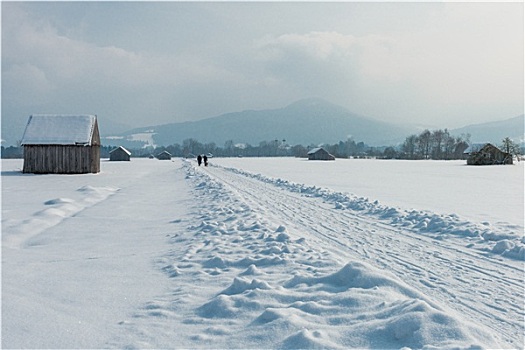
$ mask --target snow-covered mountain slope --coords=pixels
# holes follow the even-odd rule
[[[502,144],[502,140],[508,137],[518,144],[525,142],[525,135],[524,131],[525,117],[523,114],[506,120],[469,125],[457,129],[451,130],[451,133],[455,135],[467,134],[471,135],[470,142],[491,142],[499,146]]]
[[[200,167],[192,160],[166,161],[135,159],[130,162],[103,162],[101,174],[73,176],[25,176],[15,170],[21,167],[20,161],[2,161],[2,240],[3,298],[2,347],[7,348],[33,347],[70,348],[367,348],[523,348],[523,227],[488,225],[457,216],[447,216],[422,210],[416,214],[380,204],[374,200],[327,188],[292,182],[283,177],[271,177],[226,165],[214,159],[209,167]],[[290,166],[300,172],[306,163],[290,159]],[[27,223],[41,221],[41,230]],[[414,169],[424,163],[412,162]]]
[[[298,101],[282,108],[263,110],[251,110],[229,113],[197,121],[173,123],[169,124],[149,126],[132,130],[120,135],[127,139],[131,139],[133,135],[143,134],[147,132],[151,133],[156,144],[165,146],[176,143],[182,144],[185,139],[193,138],[203,143],[213,142],[221,146],[227,141],[232,140],[236,143],[247,143],[258,146],[259,142],[286,139],[289,144],[304,144],[335,143],[352,138],[358,142],[362,141],[370,145],[389,145],[401,142],[410,134],[417,129],[384,122],[353,113],[342,107],[323,100],[311,98]],[[110,139],[103,144],[114,144]]]

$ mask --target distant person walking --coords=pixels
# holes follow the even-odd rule
[[[208,159],[206,155],[203,156],[204,164],[206,166],[208,166]]]
[[[202,161],[202,157],[203,156],[199,155],[197,157],[198,166],[201,166]]]

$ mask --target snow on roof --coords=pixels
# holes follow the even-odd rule
[[[482,143],[474,143],[469,146],[464,152],[464,154],[467,154],[475,152],[479,152],[485,145],[489,144],[488,142],[484,142]]]
[[[313,154],[317,152],[322,149],[323,149],[322,147],[318,147],[316,148],[315,148],[309,151],[307,154]]]
[[[22,140],[22,145],[48,145],[52,144],[67,145],[91,145],[93,133],[96,121],[96,116],[92,115],[30,115]]]
[[[126,154],[131,155],[131,152],[122,146],[118,146],[120,147],[114,149],[109,152],[110,154],[118,150],[121,150],[125,152]]]

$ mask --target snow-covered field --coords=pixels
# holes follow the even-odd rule
[[[298,159],[211,159],[210,167],[198,167],[194,160],[165,161],[135,158],[130,162],[102,162],[101,174],[77,175],[21,175],[22,160],[2,160],[2,348],[428,348],[524,348],[524,314],[523,162],[512,166],[468,167],[462,162],[350,160],[331,162],[310,162]]]

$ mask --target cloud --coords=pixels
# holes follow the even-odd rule
[[[304,34],[285,34],[274,37],[267,36],[259,40],[255,44],[256,55],[263,68],[262,74],[272,78],[273,83],[279,83],[283,91],[289,90],[298,91],[302,94],[317,96],[319,91],[331,91],[345,85],[356,70],[356,62],[353,56],[355,41],[354,36],[347,36],[334,32],[312,32]]]
[[[240,75],[216,64],[210,60],[200,56],[185,52],[178,54],[141,51],[135,52],[114,46],[102,46],[59,34],[57,28],[45,21],[36,21],[18,7],[14,7],[3,25],[4,35],[4,44],[2,72],[3,83],[10,88],[4,90],[4,94],[13,98],[4,100],[5,108],[22,104],[36,108],[45,108],[47,112],[64,113],[94,111],[116,115],[138,125],[145,123],[147,118],[166,120],[178,112],[191,114],[193,110],[192,106],[198,105],[211,86],[215,87],[242,84],[244,78]],[[189,91],[194,95],[188,99]],[[207,112],[212,113],[211,105]],[[21,117],[28,117],[26,112]]]
[[[353,35],[346,35],[333,31],[328,32],[311,32],[303,34],[286,34],[274,37],[266,37],[258,41],[256,45],[260,59],[266,67],[268,75],[280,82],[282,86],[294,91],[299,91],[301,95],[322,97],[346,105],[350,105],[352,110],[367,115],[382,115],[386,114],[384,107],[379,100],[386,101],[381,95],[391,93],[390,89],[397,90],[401,87],[406,90],[408,82],[399,68],[396,55],[397,43],[396,38],[383,35],[365,35],[360,37]]]
[[[279,59],[286,55],[294,54],[307,56],[320,61],[326,61],[336,58],[343,58],[350,54],[352,49],[357,44],[357,39],[351,35],[344,35],[337,32],[311,32],[303,35],[297,34],[285,34],[274,38],[268,37],[261,39],[257,46],[264,50],[268,50],[271,56],[275,59]]]
[[[22,64],[15,64],[11,66],[9,70],[2,75],[2,83],[10,88],[6,89],[3,89],[3,94],[4,104],[6,100],[12,103],[25,103],[29,100],[33,103],[40,104],[45,102],[49,95],[55,88],[52,82],[49,81],[44,71],[28,63]]]
[[[483,19],[467,20],[453,11],[435,17],[427,26],[412,32],[393,32],[389,34],[346,35],[334,31],[284,35],[263,38],[256,45],[270,75],[290,87],[331,99],[337,102],[350,101],[353,109],[364,114],[382,117],[403,117],[413,120],[424,116],[427,120],[445,118],[448,113],[450,120],[461,117],[470,109],[471,117],[475,118],[477,113],[499,113],[503,113],[502,104],[506,104],[508,110],[519,110],[523,94],[523,35],[515,32],[516,28],[486,30],[495,20],[486,13]],[[436,21],[446,21],[452,28],[445,27]]]
[[[394,121],[435,123],[443,127],[454,127],[448,122],[466,124],[467,116],[472,122],[499,116],[511,117],[523,104],[523,15],[516,15],[516,8],[523,10],[523,4],[490,4],[296,3],[138,3],[116,2],[26,3],[8,2],[2,4],[2,49],[3,121],[16,117],[25,119],[29,113],[94,113],[111,117],[135,126],[196,119],[244,109],[278,108],[304,97],[321,97],[364,115]]]

